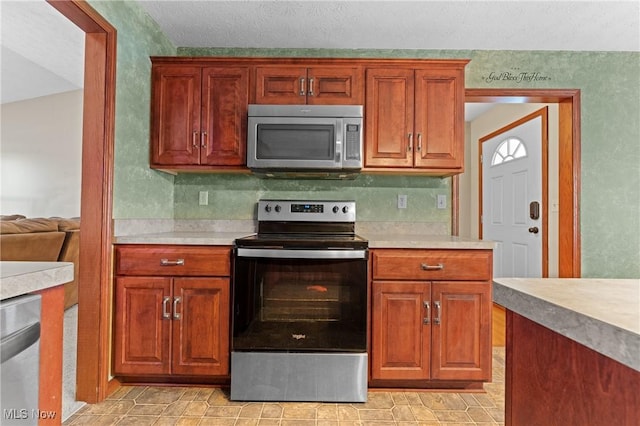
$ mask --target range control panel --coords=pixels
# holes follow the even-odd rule
[[[317,201],[283,200],[260,200],[258,203],[258,221],[294,221],[317,222],[355,222],[356,216],[356,202],[351,200]]]

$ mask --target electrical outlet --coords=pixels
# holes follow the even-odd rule
[[[437,197],[437,209],[446,209],[447,205],[447,202],[446,195],[442,194],[438,194]]]
[[[208,205],[208,191],[200,191],[199,194],[199,205]]]
[[[397,199],[397,208],[400,209],[406,209],[407,207],[407,201],[408,203],[407,195],[402,195],[398,194]]]

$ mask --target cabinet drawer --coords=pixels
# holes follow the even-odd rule
[[[230,276],[230,247],[192,246],[135,245],[116,246],[115,255],[115,267],[117,275],[178,276]]]
[[[374,280],[388,279],[427,280],[491,280],[492,268],[492,250],[423,250],[381,249],[372,251],[372,259],[373,265],[372,274]]]

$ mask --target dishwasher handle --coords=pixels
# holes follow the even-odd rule
[[[36,322],[12,333],[2,338],[0,342],[0,362],[3,363],[9,360],[22,352],[38,341],[40,337],[40,322]]]

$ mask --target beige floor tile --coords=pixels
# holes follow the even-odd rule
[[[365,422],[368,421],[393,421],[393,415],[390,409],[359,409],[358,412],[360,419]]]
[[[126,416],[120,420],[117,424],[120,426],[142,426],[153,425],[158,418],[155,416]]]
[[[395,421],[400,422],[417,421],[410,406],[406,405],[395,405],[391,410],[393,417]]]
[[[180,416],[183,414],[189,403],[189,401],[180,399],[181,400],[168,404],[162,413],[161,412],[162,416]]]
[[[229,418],[237,418],[240,411],[242,407],[238,406],[217,406],[213,407],[209,407],[205,412],[204,415],[206,417]]]
[[[504,349],[494,350],[494,382],[485,384],[485,392],[472,392],[466,393],[421,391],[393,392],[375,391],[369,392],[367,403],[244,402],[240,401],[230,401],[228,389],[199,387],[122,386],[100,404],[87,404],[66,421],[63,425],[120,426],[125,425],[190,426],[202,425],[271,426],[344,426],[461,425],[504,425]]]
[[[263,409],[264,403],[248,403],[242,407],[239,413],[238,418],[247,418],[260,419]]]
[[[283,409],[279,404],[275,403],[270,403],[272,404],[265,404],[261,416],[261,418],[266,419],[264,418],[275,419],[279,419],[282,417]]]

